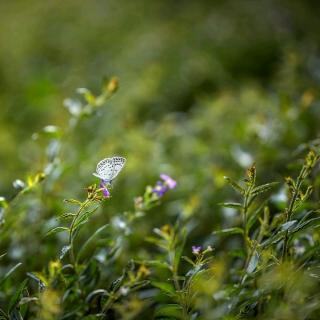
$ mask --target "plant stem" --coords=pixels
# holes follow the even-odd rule
[[[69,232],[69,244],[70,248],[69,253],[71,262],[74,266],[75,262],[74,245],[73,240],[74,242],[73,232],[74,234],[74,227],[77,220],[82,211],[90,202],[89,198],[88,200],[87,198],[80,206],[77,212],[72,221]]]
[[[111,307],[115,300],[116,301],[120,296],[119,292],[111,292],[107,301],[104,305],[102,311],[102,313],[106,314],[107,312]]]
[[[301,170],[299,175],[297,179],[296,186],[293,193],[291,198],[290,201],[288,209],[286,211],[286,223],[290,221],[293,213],[294,211],[294,206],[300,191],[301,186],[306,172],[306,168],[304,166]],[[281,259],[282,261],[287,258],[288,251],[289,235],[289,231],[287,230],[285,234],[284,242]]]
[[[245,196],[244,194],[243,213],[243,221],[244,237],[244,241],[246,252],[246,260],[248,260],[248,258],[250,255],[250,245],[248,237],[248,229],[247,222],[249,205],[250,195],[252,188],[252,186],[248,186],[250,187],[246,190]],[[246,264],[247,266],[247,261]]]
[[[246,190],[244,195],[243,210],[243,223],[244,237],[244,241],[246,253],[246,257],[244,267],[245,271],[246,270],[248,266],[254,251],[250,249],[249,232],[247,223],[248,221],[248,212],[250,204],[251,198],[251,192],[255,185],[255,178],[251,183]],[[242,277],[240,283],[241,281],[242,284],[245,279],[246,272],[245,272]]]
[[[171,265],[173,281],[175,289],[178,294],[178,296],[179,302],[182,307],[183,319],[188,319],[188,315],[189,313],[188,311],[189,307],[187,302],[186,299],[184,290],[182,290],[180,284],[179,285],[178,266],[175,262],[175,256],[176,252],[174,248],[174,243],[172,243],[169,250],[168,254],[169,256],[169,260]]]

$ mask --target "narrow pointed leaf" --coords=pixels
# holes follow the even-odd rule
[[[47,232],[46,236],[48,236],[62,232],[67,231],[69,231],[69,228],[65,227],[59,227],[61,226],[57,227],[56,227]]]
[[[161,319],[182,319],[182,308],[180,305],[176,304],[167,304],[157,308],[155,311],[155,317],[161,317]]]
[[[22,293],[26,286],[29,279],[25,279],[20,285],[12,297],[9,303],[8,310],[9,314],[15,306],[19,303],[20,297]]]
[[[236,182],[230,178],[225,176],[224,178],[235,190],[241,194],[244,194],[245,191],[244,188],[243,188]]]
[[[239,234],[243,234],[244,230],[238,227],[233,227],[235,228],[229,228],[216,231],[215,231],[211,234],[216,235],[226,235]]]
[[[278,182],[273,182],[269,183],[255,187],[252,191],[251,195],[253,195],[254,196],[267,191],[274,187],[274,186],[278,184]]]
[[[20,262],[18,263],[14,266],[6,273],[2,279],[0,279],[0,286],[4,283],[6,279],[10,277],[11,274],[15,272],[15,270],[21,266],[23,264]]]
[[[288,230],[292,228],[292,226],[294,226],[297,222],[297,220],[291,220],[293,221],[289,221],[281,225],[281,230]]]
[[[163,282],[153,281],[150,283],[155,287],[166,293],[171,295],[175,293],[175,291],[174,286],[167,282]]]
[[[318,226],[320,222],[320,217],[316,217],[309,220],[301,222],[292,230],[290,230],[291,233],[295,233],[302,230],[312,226],[313,228],[318,227]]]
[[[60,260],[62,260],[66,254],[70,251],[71,247],[70,245],[65,245],[67,246],[64,246],[61,250],[59,257]]]
[[[226,203],[219,203],[219,205],[224,207],[238,209],[243,209],[243,208],[242,204],[238,203],[228,202],[224,202]]]
[[[251,273],[254,272],[258,264],[259,260],[259,254],[256,252],[255,251],[251,258],[247,268],[247,273]]]
[[[78,259],[80,259],[82,255],[83,255],[87,248],[95,238],[109,226],[109,224],[105,224],[94,232],[89,238],[82,246],[78,254]]]
[[[64,203],[65,202],[78,205],[80,206],[83,204],[79,201],[74,199],[64,199]]]

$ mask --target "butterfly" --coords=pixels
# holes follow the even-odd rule
[[[100,161],[97,165],[96,169],[96,173],[93,173],[93,175],[99,178],[105,182],[111,184],[112,182],[123,168],[126,162],[126,159],[122,157],[118,156],[115,156],[110,158],[106,158]]]

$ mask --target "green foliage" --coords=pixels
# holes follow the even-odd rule
[[[25,263],[19,262],[8,268],[0,283],[4,291],[1,300],[9,307],[0,309],[3,319],[19,318],[63,319],[82,318],[86,319],[116,317],[127,319],[143,316],[151,318],[202,319],[237,317],[272,317],[278,309],[286,317],[295,313],[298,307],[304,310],[298,318],[302,318],[306,312],[313,318],[319,310],[315,284],[313,279],[317,273],[314,266],[317,261],[317,228],[320,224],[316,202],[310,201],[315,183],[310,178],[318,163],[319,156],[313,148],[306,156],[297,178],[285,177],[288,197],[286,206],[279,207],[272,194],[280,183],[270,182],[257,185],[257,172],[254,164],[247,169],[244,180],[239,183],[228,177],[223,178],[238,194],[240,202],[222,202],[220,206],[237,212],[240,219],[233,219],[240,224],[217,230],[208,235],[211,245],[204,246],[194,245],[188,250],[186,246],[195,227],[193,215],[177,214],[174,223],[153,228],[153,236],[147,232],[145,238],[140,239],[138,232],[140,224],[150,216],[149,212],[160,206],[167,191],[176,187],[176,181],[162,176],[163,182],[158,181],[155,186],[147,186],[143,195],[135,197],[132,210],[110,217],[107,223],[98,227],[90,234],[86,230],[104,207],[104,202],[111,203],[113,198],[105,194],[103,185],[92,184],[88,187],[84,201],[71,198],[64,199],[65,206],[51,223],[52,227],[45,231],[39,230],[44,241],[54,238],[61,244],[60,249],[56,241],[45,245],[55,248],[55,253],[47,263],[40,261],[33,266],[41,265],[41,270],[29,269]],[[28,176],[26,183],[20,180],[14,183],[17,191],[10,201],[1,198],[1,207],[6,216],[17,208],[23,218],[23,207],[19,210],[19,203],[27,203],[38,196],[37,191],[45,182],[48,189],[60,177],[53,174],[62,163],[56,163],[54,169],[49,167],[62,155],[55,153],[43,170],[48,172]],[[82,119],[71,113],[72,120],[66,130],[59,129],[59,135],[49,135],[49,145],[54,141],[58,141],[61,148],[68,143],[67,135],[73,135]],[[11,238],[7,230],[20,227],[9,219],[9,223],[3,223],[4,239],[8,244]],[[224,253],[220,249],[229,238],[241,240]],[[149,251],[134,251],[129,243],[138,240],[138,245]],[[193,200],[188,204],[188,213],[198,206],[197,201]],[[283,306],[276,309],[274,305],[281,296],[283,300]],[[27,275],[18,271],[22,269],[27,270]],[[3,261],[8,255],[2,254]],[[48,193],[44,197],[54,197]],[[86,101],[92,103],[92,97]]]
[[[283,0],[279,1],[168,1],[129,0],[80,2],[73,0],[63,3],[13,0],[0,3],[0,35],[3,44],[0,49],[0,163],[0,319],[124,319],[225,319],[272,319],[317,320],[320,313],[319,274],[319,153],[319,20],[316,2]],[[92,173],[98,161],[113,154],[127,157],[126,166],[109,188],[110,198]],[[72,97],[62,100],[84,81],[90,88],[79,88]],[[178,184],[157,177],[163,172],[172,176]],[[100,83],[104,75],[118,74],[121,86],[116,77],[107,77]]]

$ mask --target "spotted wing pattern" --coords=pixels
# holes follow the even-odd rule
[[[96,174],[95,172],[94,175],[105,181],[110,182],[117,176],[122,169],[126,161],[126,158],[116,156],[111,158],[106,158],[100,161],[97,166],[96,170]]]
[[[124,166],[126,161],[126,159],[125,158],[116,156],[112,158],[113,162],[114,169],[113,172],[113,176],[111,180],[112,180],[117,176]]]

